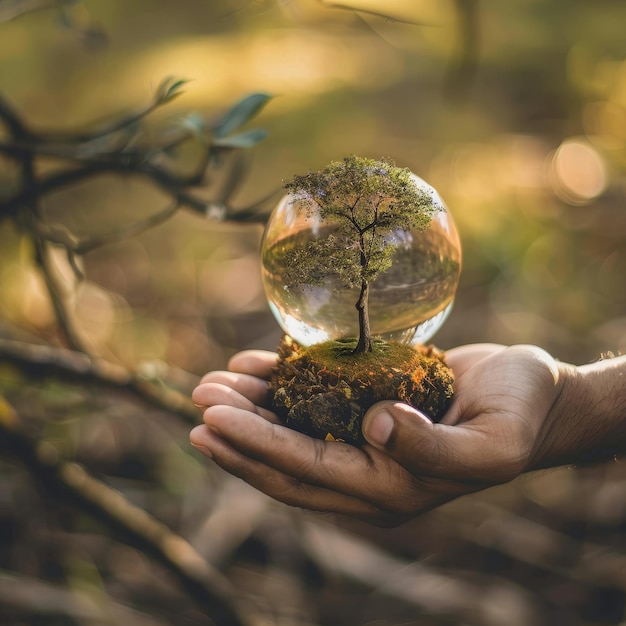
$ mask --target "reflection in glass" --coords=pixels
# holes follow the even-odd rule
[[[440,209],[433,217],[429,228],[422,232],[397,230],[389,236],[396,247],[391,267],[373,281],[370,287],[369,305],[372,334],[407,343],[425,343],[438,331],[450,312],[458,282],[461,264],[461,249],[454,222],[435,190],[415,175],[415,182],[429,192]],[[284,281],[286,259],[288,251],[315,238],[323,238],[332,233],[333,227],[321,222],[316,214],[308,214],[295,203],[292,196],[286,195],[280,201],[269,220],[263,240],[262,255],[263,280],[270,308],[284,331],[303,346],[329,339],[358,335],[358,317],[355,305],[359,296],[359,287],[346,288],[331,266],[322,286],[303,284],[289,284]]]

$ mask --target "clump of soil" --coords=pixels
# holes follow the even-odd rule
[[[409,346],[395,342],[375,340],[372,352],[352,354],[357,342],[355,338],[328,341],[305,348],[300,346],[288,336],[284,336],[278,349],[279,359],[270,381],[273,409],[287,426],[316,438],[343,441],[357,445],[364,443],[361,431],[361,422],[366,411],[377,401],[395,399],[413,406],[426,414],[434,421],[439,421],[449,406],[453,393],[453,374],[446,364],[443,352],[432,346]]]

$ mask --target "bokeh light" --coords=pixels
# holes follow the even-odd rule
[[[269,136],[242,156],[237,185],[217,166],[187,191],[200,201],[241,210],[256,206],[267,215],[282,193],[283,181],[352,153],[373,158],[387,157],[421,175],[440,192],[456,222],[463,249],[463,269],[453,311],[434,339],[442,349],[473,342],[537,343],[564,362],[583,363],[626,350],[626,90],[625,3],[578,0],[482,2],[450,0],[189,0],[185,2],[110,0],[106,2],[62,3],[65,11],[43,10],[0,24],[0,73],[4,95],[33,131],[83,130],[142,108],[166,76],[189,79],[183,94],[134,129],[127,151],[196,117],[211,125],[244,95],[258,91],[274,96],[260,114],[241,130],[265,128]],[[625,624],[623,531],[626,526],[625,463],[543,472],[461,499],[391,531],[284,509],[210,464],[188,446],[189,423],[110,387],[32,377],[0,364],[0,394],[14,404],[32,432],[41,433],[43,459],[71,459],[188,540],[254,607],[254,624],[475,624],[481,626]],[[52,266],[79,335],[97,356],[135,373],[139,382],[179,391],[186,402],[200,374],[225,367],[231,354],[243,348],[275,349],[281,333],[265,302],[261,280],[261,224],[223,223],[184,209],[154,229],[75,258],[81,281],[60,244],[49,249]],[[87,600],[112,623],[203,624],[207,622],[169,574],[146,555],[108,535],[88,517],[46,492],[44,503],[21,463],[3,459],[0,475],[0,614],[12,588],[35,590],[19,622],[50,617],[33,609],[63,591]],[[93,176],[45,195],[36,209],[44,226],[64,226],[80,239],[107,234],[165,209],[172,199],[146,177],[118,171]],[[0,334],[56,350],[63,340],[22,219],[0,221]],[[16,192],[24,174],[16,158],[0,156],[0,204]],[[37,162],[37,174],[46,177],[82,161],[49,156]],[[159,165],[178,163],[187,174],[198,148],[160,155]],[[106,30],[108,46],[90,46],[84,28],[92,20]],[[52,619],[98,623],[101,619],[60,614],[77,603],[55,601]],[[83,146],[80,157],[104,158],[100,145]],[[0,144],[10,141],[10,130],[0,123]],[[387,10],[395,20],[373,14]]]
[[[555,193],[564,201],[571,204],[585,204],[603,193],[608,182],[606,168],[603,158],[595,148],[587,141],[576,138],[568,138],[559,146],[554,155],[550,167],[550,179]]]

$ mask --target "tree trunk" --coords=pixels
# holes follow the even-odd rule
[[[359,316],[359,333],[358,342],[354,350],[354,354],[372,351],[372,342],[369,318],[369,310],[368,306],[369,292],[369,283],[362,280],[360,294],[356,306]]]

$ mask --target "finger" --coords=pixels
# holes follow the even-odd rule
[[[506,346],[490,343],[483,343],[479,344],[471,344],[451,349],[445,352],[445,358],[446,362],[453,371],[457,379],[463,375],[470,368],[483,359],[505,349]]]
[[[218,405],[223,405],[228,406],[258,414],[265,419],[276,423],[280,423],[277,417],[273,412],[258,406],[232,388],[222,384],[209,382],[198,386],[192,393],[192,399],[195,405],[199,407],[208,407]]]
[[[366,501],[379,509],[399,514],[413,512],[428,508],[439,494],[425,482],[416,486],[414,477],[385,454],[369,445],[361,449],[340,442],[326,442],[312,438],[285,427],[269,423],[252,413],[216,405],[206,410],[204,414],[205,424],[241,453],[294,478],[303,483],[340,492],[345,495]]]
[[[406,520],[382,511],[368,503],[335,491],[310,485],[242,454],[207,426],[197,426],[191,433],[190,438],[192,445],[208,456],[228,472],[242,479],[257,489],[286,504],[311,510],[337,513],[352,516],[378,525],[394,525]]]
[[[260,350],[246,350],[236,354],[230,359],[227,370],[234,372],[254,375],[260,378],[269,379],[273,369],[276,365],[277,361],[277,353]]]
[[[461,409],[458,401],[458,393],[463,384],[463,379],[472,368],[485,359],[503,351],[507,347],[499,344],[485,343],[479,344],[471,344],[451,349],[446,352],[446,362],[452,369],[455,377],[454,388],[456,394],[451,405],[443,416],[438,420],[440,424],[449,425],[455,425],[460,421]]]
[[[453,426],[433,423],[412,407],[398,402],[384,402],[376,405],[366,413],[363,423],[363,434],[371,445],[385,452],[412,474],[469,483],[493,484],[510,480],[519,474],[523,465],[523,449],[518,444],[515,421],[503,415],[501,420],[497,415],[490,416],[492,424],[490,428],[468,424]]]
[[[213,371],[205,375],[201,380],[199,387],[204,384],[215,383],[223,385],[231,388],[258,406],[267,406],[269,398],[269,389],[267,381],[251,375],[222,371]]]

